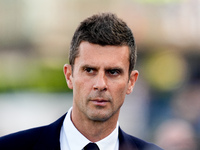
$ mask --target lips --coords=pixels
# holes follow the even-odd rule
[[[109,100],[99,99],[94,99],[90,101],[95,105],[99,106],[103,106],[107,105],[107,103],[111,102]]]

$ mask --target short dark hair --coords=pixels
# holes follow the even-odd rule
[[[82,41],[86,41],[93,44],[97,44],[103,46],[107,45],[120,46],[127,45],[129,48],[129,63],[130,61],[129,70],[129,75],[135,66],[137,54],[136,56],[136,46],[133,34],[131,30],[124,21],[119,18],[114,14],[110,13],[99,13],[101,14],[96,14],[86,19],[82,22],[80,24],[76,30],[74,34],[71,42],[69,58],[69,62],[73,70],[75,59],[78,55],[79,53],[79,49],[78,51],[79,46]]]

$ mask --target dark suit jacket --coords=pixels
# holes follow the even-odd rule
[[[0,150],[60,150],[60,145],[59,141],[60,137],[60,131],[65,115],[64,115],[52,124],[45,126],[22,131],[8,135],[1,137],[0,138]],[[160,150],[162,149],[153,144],[146,142],[142,140],[129,135],[124,132],[119,128],[119,150]]]

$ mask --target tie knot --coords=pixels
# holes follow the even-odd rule
[[[88,143],[84,148],[84,150],[99,150],[99,148],[96,143]]]

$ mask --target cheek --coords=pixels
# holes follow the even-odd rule
[[[78,79],[74,80],[73,85],[73,91],[77,92],[73,94],[75,94],[80,97],[84,97],[84,95],[86,95],[90,92],[92,88],[91,83],[91,81],[88,81],[83,78]]]
[[[127,90],[127,84],[124,84],[124,82],[120,84],[115,85],[117,84],[114,84],[113,86],[112,95],[114,99],[118,99],[118,101],[122,101],[123,102],[125,98]]]

